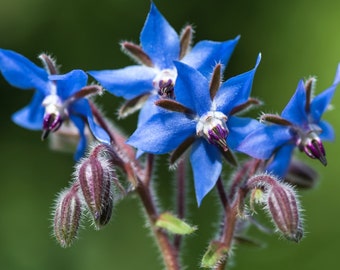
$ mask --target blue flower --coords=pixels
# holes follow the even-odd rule
[[[120,116],[124,117],[133,112],[141,108],[138,124],[145,122],[149,117],[156,112],[151,110],[156,108],[152,105],[156,99],[163,98],[175,98],[173,89],[177,74],[173,61],[180,61],[189,65],[199,70],[203,75],[208,76],[211,72],[216,63],[221,62],[223,65],[227,63],[238,41],[239,37],[225,42],[203,41],[199,42],[190,50],[192,34],[192,28],[189,26],[185,28],[180,36],[176,32],[158,10],[152,2],[151,7],[145,23],[140,35],[140,46],[129,42],[122,42],[122,50],[129,55],[140,64],[114,70],[91,71],[87,72],[96,79],[103,87],[116,96],[120,96],[127,100],[120,110]]]
[[[58,75],[55,63],[51,58],[44,54],[39,56],[46,68],[40,68],[23,56],[15,52],[8,50],[0,49],[0,70],[6,80],[13,86],[24,90],[35,89],[36,91],[29,105],[12,115],[12,119],[16,124],[25,128],[33,130],[43,130],[42,139],[46,138],[50,132],[54,132],[58,130],[62,124],[70,119],[78,129],[80,138],[75,157],[76,160],[82,157],[87,144],[84,129],[87,124],[94,135],[100,142],[109,142],[109,138],[105,131],[94,122],[89,102],[85,97],[89,94],[98,93],[101,89],[97,86],[86,86],[87,82],[87,76],[85,72],[81,70],[75,70],[63,75]]]
[[[295,93],[280,115],[266,114],[262,115],[260,119],[264,122],[270,123],[270,125],[264,125],[247,136],[243,143],[238,148],[238,150],[256,158],[263,159],[268,159],[272,157],[266,170],[280,177],[285,177],[293,154],[293,150],[297,147],[301,151],[311,158],[320,160],[323,165],[327,165],[326,155],[322,140],[334,140],[334,131],[331,125],[320,118],[327,109],[334,94],[336,88],[340,81],[340,66],[339,64],[332,86],[313,98],[312,90],[315,83],[315,78],[311,78],[305,82],[302,80],[299,82]]]
[[[211,81],[197,70],[181,62],[174,62],[178,72],[175,88],[176,101],[168,99],[156,101],[157,105],[166,109],[161,109],[135,131],[129,139],[127,143],[145,152],[157,154],[163,154],[175,150],[173,153],[183,152],[192,144],[190,159],[193,171],[197,201],[199,205],[207,193],[213,188],[221,173],[222,167],[222,155],[230,160],[231,150],[236,149],[246,135],[259,125],[258,121],[248,118],[243,118],[233,115],[248,102],[254,75],[260,60],[260,55],[255,67],[246,73],[233,77],[221,84],[220,80],[221,70],[219,64],[215,67]]]

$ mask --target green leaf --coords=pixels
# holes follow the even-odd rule
[[[173,234],[177,234],[182,235],[190,234],[197,230],[197,226],[192,226],[168,212],[165,212],[160,215],[157,220],[155,225],[160,228],[164,229]]]

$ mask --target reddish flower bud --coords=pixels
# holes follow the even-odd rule
[[[296,242],[300,241],[303,235],[303,230],[301,224],[300,211],[298,202],[296,196],[295,192],[292,187],[281,183],[276,184],[278,185],[273,185],[271,189],[268,192],[266,206],[274,224],[275,224],[277,229],[288,239]]]
[[[81,190],[88,209],[92,215],[97,228],[108,223],[111,216],[112,208],[113,205],[112,200],[113,199],[112,192],[112,187],[111,182],[115,175],[110,165],[104,158],[95,156],[91,156],[82,162],[79,167],[77,174],[80,185]]]
[[[73,242],[76,238],[81,220],[82,208],[80,199],[78,195],[78,185],[76,182],[70,189],[65,191],[60,194],[56,202],[54,216],[54,235],[56,239],[62,247],[69,247]]]
[[[299,242],[303,235],[302,223],[301,221],[299,204],[294,189],[290,186],[280,181],[272,175],[266,174],[260,174],[262,175],[257,175],[250,178],[247,183],[247,188],[250,190],[262,189],[264,193],[263,199],[261,201],[265,204],[265,208],[268,212],[272,220],[276,227],[277,231],[281,232],[287,239]]]

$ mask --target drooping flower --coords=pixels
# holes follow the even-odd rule
[[[268,159],[272,157],[267,170],[280,177],[285,177],[293,154],[293,150],[297,147],[300,151],[305,153],[308,157],[319,160],[323,165],[327,165],[326,155],[322,140],[328,140],[330,141],[334,139],[334,131],[331,125],[320,118],[328,108],[336,88],[340,81],[340,66],[339,64],[333,84],[323,92],[313,98],[313,89],[315,82],[315,78],[311,78],[305,82],[302,80],[299,82],[295,93],[280,115],[266,114],[261,115],[261,120],[270,125],[264,125],[250,134],[238,148],[238,150],[256,158],[263,159]]]
[[[260,60],[260,55],[255,67],[246,73],[233,77],[221,84],[221,69],[219,63],[215,68],[210,80],[197,70],[181,62],[174,62],[178,72],[175,88],[176,101],[168,99],[164,100],[159,100],[155,103],[163,108],[137,129],[128,140],[127,143],[143,151],[158,154],[168,153],[174,150],[171,157],[172,163],[192,144],[190,159],[193,171],[197,202],[200,204],[205,195],[213,188],[221,173],[222,167],[222,155],[226,157],[228,161],[234,162],[231,151],[236,149],[246,135],[259,125],[258,121],[248,118],[238,117],[234,114],[252,103],[256,102],[249,98],[254,75]]]
[[[120,116],[123,117],[141,108],[139,116],[138,124],[145,122],[151,115],[155,113],[152,109],[157,109],[152,105],[158,98],[175,98],[173,89],[177,75],[177,71],[173,61],[180,61],[189,65],[199,70],[203,75],[208,76],[217,62],[226,65],[238,41],[239,37],[225,42],[203,41],[199,42],[191,50],[192,29],[189,25],[183,30],[180,37],[158,10],[152,2],[151,7],[145,23],[140,35],[140,46],[129,42],[124,42],[121,44],[123,51],[137,61],[139,65],[133,65],[121,69],[96,71],[87,72],[96,79],[103,87],[116,96],[120,96],[127,100],[120,110]]]
[[[44,68],[39,67],[23,56],[11,50],[0,49],[0,70],[5,79],[13,86],[25,90],[36,89],[35,93],[30,104],[12,115],[12,119],[16,124],[25,128],[33,130],[43,130],[42,139],[46,138],[50,132],[56,132],[64,122],[71,120],[79,131],[79,137],[80,137],[75,156],[76,161],[83,156],[87,143],[84,129],[87,124],[95,138],[102,142],[109,143],[109,138],[105,131],[95,123],[87,96],[93,94],[97,94],[101,92],[101,87],[94,85],[87,86],[87,76],[85,72],[81,70],[74,70],[66,74],[59,75],[55,63],[50,57],[43,53],[39,57],[44,64]]]

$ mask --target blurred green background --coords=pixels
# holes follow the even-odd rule
[[[26,105],[33,93],[12,88],[0,77],[1,162],[0,178],[0,268],[6,270],[72,269],[77,270],[110,269],[161,269],[160,259],[142,216],[137,198],[129,198],[121,202],[116,208],[112,222],[103,231],[95,231],[87,224],[80,232],[80,237],[72,248],[61,249],[51,235],[51,210],[56,194],[68,184],[74,165],[72,155],[50,152],[46,143],[40,142],[40,133],[26,130],[14,125],[10,120],[11,114]],[[261,110],[268,112],[280,112],[293,94],[299,79],[317,74],[318,80],[316,92],[322,91],[332,83],[337,65],[340,60],[340,1],[334,0],[313,1],[217,0],[154,0],[157,7],[178,32],[188,22],[195,26],[195,41],[206,39],[221,41],[233,38],[240,34],[241,38],[226,72],[226,77],[243,72],[253,67],[258,53],[262,52],[262,61],[256,75],[252,95],[264,99],[265,105]],[[96,69],[119,68],[132,63],[129,58],[121,53],[118,43],[123,39],[139,43],[139,34],[150,6],[150,0],[72,0],[49,1],[45,0],[0,0],[0,47],[17,51],[37,63],[36,58],[40,52],[48,52],[56,57],[63,73],[75,68]],[[334,269],[338,263],[340,232],[339,192],[340,188],[339,142],[325,144],[329,164],[326,169],[314,160],[306,161],[319,171],[321,181],[315,190],[301,193],[301,201],[304,208],[306,237],[298,245],[279,239],[279,235],[270,236],[257,233],[267,244],[267,248],[239,247],[235,250],[234,269],[311,269]],[[200,209],[196,209],[194,198],[190,192],[191,200],[189,206],[193,212],[187,219],[200,227],[197,234],[189,237],[185,244],[184,261],[188,269],[198,269],[199,260],[210,238],[214,236],[212,229],[219,223],[216,214],[216,199],[213,193],[208,196]],[[120,100],[105,95],[97,101],[102,104],[108,116],[114,118]],[[326,113],[325,118],[331,122],[339,134],[340,123],[337,110],[340,106],[340,94],[336,93],[333,103],[335,110]],[[160,194],[167,194],[173,186],[171,178],[161,178],[158,183]],[[129,122],[118,122],[128,134],[133,130],[132,116]],[[159,172],[168,170],[159,165]],[[169,206],[170,199],[164,205]]]

